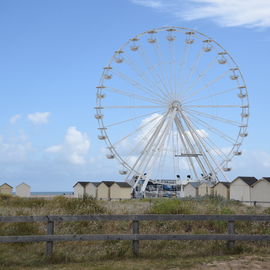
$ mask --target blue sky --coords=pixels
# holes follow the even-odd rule
[[[251,117],[249,123],[249,135],[242,148],[244,154],[232,163],[233,170],[229,175],[231,179],[239,175],[252,175],[257,177],[270,176],[270,146],[268,142],[270,129],[268,124],[270,91],[269,90],[269,72],[270,22],[269,18],[270,6],[269,1],[203,0],[170,1],[154,0],[96,0],[92,1],[82,0],[23,0],[0,1],[0,89],[1,93],[0,110],[0,182],[6,182],[13,186],[23,182],[29,183],[34,191],[72,190],[72,186],[76,181],[95,180],[122,180],[117,173],[119,168],[116,161],[106,160],[103,142],[97,140],[97,123],[94,117],[96,90],[103,67],[107,64],[114,51],[130,38],[137,34],[153,28],[164,26],[180,26],[194,29],[204,33],[213,38],[225,47],[235,59],[239,65],[246,81],[249,93]]]

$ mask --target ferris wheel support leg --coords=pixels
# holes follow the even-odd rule
[[[134,164],[130,173],[127,178],[129,177],[132,172],[133,171],[134,171],[138,164],[138,168],[141,168],[142,164],[147,156],[147,153],[151,148],[157,136],[164,124],[166,120],[166,116],[168,115],[168,111],[163,117],[161,120],[161,121],[157,128],[149,140],[145,147],[142,151],[140,155]],[[142,176],[143,175],[139,175],[139,176],[133,187],[135,189],[138,184],[139,181]]]
[[[176,113],[176,108],[172,111],[164,131],[161,137],[160,138],[156,137],[156,139],[159,139],[159,141],[155,148],[159,148],[163,149],[165,141],[167,137],[167,135],[169,131],[170,130],[174,120]],[[144,192],[147,185],[150,177],[152,173],[153,165],[152,168],[149,170],[150,172],[149,176],[148,174],[141,189],[142,192]],[[153,164],[155,160],[152,155],[148,158],[146,164],[149,164],[150,162]],[[154,146],[154,140],[151,146],[151,147]]]
[[[180,119],[177,117],[175,117],[175,122],[178,129],[178,131],[186,152],[190,152],[194,154],[196,153],[195,149],[192,144],[185,131]],[[191,158],[189,156],[189,158],[191,165],[193,171],[196,178],[199,179],[198,175],[196,171],[195,166]],[[195,157],[196,160],[202,171],[204,171],[205,170],[203,165],[200,160],[199,157]],[[187,142],[188,146],[188,148],[186,145]],[[185,142],[186,140],[186,143]]]
[[[181,115],[182,117],[189,129],[192,137],[194,141],[198,148],[201,152],[205,162],[207,165],[207,166],[211,172],[213,176],[215,176],[216,179],[213,180],[218,181],[215,170],[214,169],[208,159],[208,158],[205,153],[201,144],[202,144],[200,136],[198,135],[196,131],[192,126],[188,118],[182,112]],[[211,154],[212,153],[208,152],[208,155],[211,156]],[[206,171],[205,175],[209,174]],[[208,151],[207,147],[206,150]]]

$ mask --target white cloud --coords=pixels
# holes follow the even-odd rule
[[[179,0],[131,0],[133,3],[152,8],[158,11],[170,13],[174,16],[187,21],[201,19],[208,19],[212,20],[219,25],[227,27],[240,26],[255,28],[256,27],[270,27],[270,0],[189,0],[183,3],[183,1]]]
[[[45,151],[51,153],[57,153],[61,156],[60,157],[68,161],[73,164],[85,164],[87,161],[87,156],[89,151],[90,145],[90,141],[85,133],[80,132],[76,127],[69,127],[66,133],[63,143],[58,145],[54,145],[47,148]]]
[[[156,8],[160,8],[164,7],[164,5],[162,1],[156,0],[130,0],[135,4],[137,4],[142,5],[147,7]]]
[[[15,124],[21,117],[21,115],[19,114],[17,114],[15,115],[10,118],[10,122],[11,124]]]
[[[23,138],[18,138],[18,140],[16,141],[12,141],[4,139],[6,138],[0,137],[0,163],[5,164],[16,164],[24,162],[30,159],[30,154],[32,154],[34,150],[34,149],[31,143]]]
[[[51,113],[49,112],[35,112],[37,113],[29,114],[28,113],[28,118],[32,123],[37,125],[42,124],[46,124],[48,121],[48,117],[49,117]]]

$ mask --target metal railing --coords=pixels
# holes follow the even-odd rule
[[[0,216],[0,222],[10,223],[19,222],[47,222],[47,235],[35,235],[13,236],[0,236],[0,243],[31,242],[46,242],[46,255],[51,256],[53,252],[53,246],[54,242],[65,241],[81,241],[114,240],[128,240],[132,241],[132,249],[135,256],[139,255],[139,241],[144,240],[217,240],[227,240],[228,248],[232,249],[235,245],[235,241],[270,241],[270,235],[255,234],[235,234],[235,221],[261,221],[270,222],[270,215],[161,215],[150,214],[148,215],[105,215],[69,216],[65,215],[51,216]],[[227,234],[140,234],[140,221],[173,221],[227,221]],[[58,235],[54,234],[55,222],[97,221],[132,221],[132,234],[74,234]]]

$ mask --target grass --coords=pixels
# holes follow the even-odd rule
[[[200,262],[208,262],[218,259],[234,258],[244,255],[256,254],[260,256],[264,254],[269,254],[270,248],[268,242],[254,243],[250,242],[246,243],[237,242],[235,249],[231,251],[227,249],[226,243],[221,241],[140,241],[140,258],[132,258],[131,241],[97,241],[95,242],[60,242],[55,244],[53,257],[49,259],[44,257],[45,243],[28,243],[0,244],[0,269],[109,269],[181,269],[193,267]],[[269,209],[247,207],[238,202],[228,201],[221,198],[209,197],[194,199],[152,199],[117,201],[109,202],[97,201],[92,198],[76,199],[57,197],[50,199],[19,198],[10,196],[0,196],[0,215],[62,215],[104,214],[108,213],[113,214],[206,214],[270,214]],[[140,233],[177,233],[181,234],[190,233],[226,233],[227,227],[226,222],[218,221],[198,221],[194,222],[164,221],[145,221],[140,223]],[[56,223],[55,234],[77,234],[106,233],[110,234],[125,233],[130,233],[132,228],[130,221],[116,221],[96,222],[62,222]],[[46,234],[46,223],[7,223],[0,225],[0,235]],[[270,234],[270,225],[265,222],[236,222],[236,233],[259,233]]]

